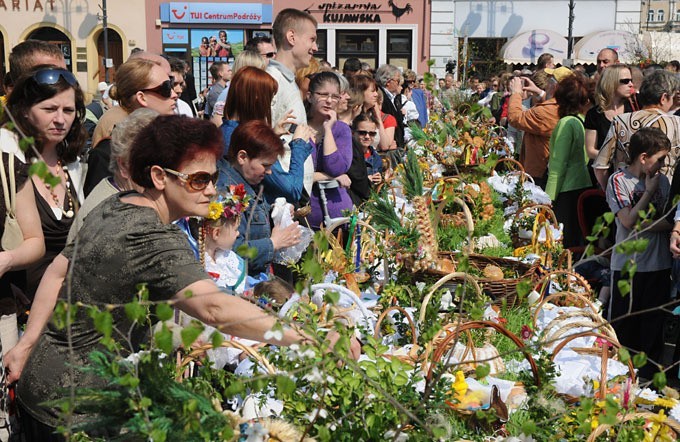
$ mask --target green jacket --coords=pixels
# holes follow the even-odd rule
[[[592,182],[587,168],[588,160],[585,148],[585,130],[583,124],[583,115],[576,116],[568,116],[561,118],[552,133],[550,140],[550,154],[548,166],[548,178],[545,191],[550,197],[554,201],[560,193],[585,188],[592,187]]]

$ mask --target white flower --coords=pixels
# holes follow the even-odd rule
[[[316,420],[317,416],[322,419],[325,419],[328,415],[327,411],[324,409],[315,409],[305,415],[305,417],[310,421],[308,422],[312,422]]]
[[[645,388],[639,393],[638,397],[645,400],[652,402],[658,399],[659,397],[658,393],[654,391],[649,388]]]
[[[324,377],[321,371],[315,366],[312,370],[303,377],[303,379],[311,383],[320,383],[324,381]],[[335,382],[335,378],[329,375],[325,377],[325,381],[330,384],[332,384]]]
[[[670,410],[669,415],[671,417],[677,421],[680,421],[680,403],[678,403]]]
[[[264,333],[264,340],[266,341],[273,340],[278,341],[282,341],[283,339],[283,330],[279,325],[278,327],[275,325],[272,329]]]
[[[268,430],[259,423],[255,423],[248,427],[244,434],[248,436],[245,442],[265,442],[265,437],[269,436]]]
[[[395,438],[396,432],[392,430],[388,430],[388,431],[384,433],[384,438],[387,440],[399,442],[403,442],[408,441],[408,435],[402,432]]]
[[[303,379],[309,381],[307,382],[315,383],[319,383],[323,381],[323,377],[317,366],[313,367],[311,371],[304,376]]]
[[[424,282],[416,282],[416,286],[420,294],[421,293],[422,293],[426,285]]]

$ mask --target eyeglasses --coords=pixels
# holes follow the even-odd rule
[[[174,80],[168,79],[156,87],[143,89],[139,90],[142,92],[148,92],[155,93],[165,98],[169,98],[172,96],[174,85]]]
[[[32,77],[38,84],[45,85],[53,85],[57,83],[61,78],[65,80],[69,85],[74,86],[78,83],[76,78],[70,71],[63,69],[44,69],[38,71],[34,73]]]
[[[197,172],[190,174],[186,174],[167,168],[163,168],[164,171],[173,175],[183,180],[188,184],[191,189],[198,191],[202,191],[211,183],[215,186],[217,182],[219,175],[219,170],[213,174],[206,172]]]
[[[377,132],[375,131],[369,131],[361,130],[357,130],[358,135],[362,137],[364,136],[368,136],[372,138],[373,138],[376,136]]]
[[[632,78],[627,78],[625,79],[619,79],[619,83],[622,85],[632,84]]]
[[[321,100],[327,100],[330,98],[331,100],[336,102],[340,100],[341,96],[336,94],[333,94],[325,92],[314,92],[317,96],[321,98]]]
[[[276,55],[276,52],[269,52],[265,53],[261,53],[260,55],[267,58],[271,59],[272,58]]]

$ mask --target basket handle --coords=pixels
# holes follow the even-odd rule
[[[554,299],[563,298],[572,298],[576,300],[581,301],[590,309],[591,309],[593,313],[597,313],[597,309],[593,303],[586,297],[580,294],[572,292],[567,291],[563,291],[548,295],[543,297],[534,310],[532,321],[535,329],[539,313],[547,303]]]
[[[371,314],[354,292],[343,286],[337,284],[327,283],[320,283],[318,284],[313,284],[310,288],[310,292],[313,293],[319,290],[329,290],[341,293],[351,298],[353,302],[362,314],[364,324],[370,331],[372,327]]]
[[[551,207],[547,205],[541,204],[528,204],[517,210],[514,216],[516,222],[520,216],[528,210],[533,209],[537,210],[537,214],[542,212],[552,223],[556,227],[560,226],[553,211]]]
[[[551,361],[554,361],[556,356],[567,344],[575,339],[583,337],[596,337],[610,344],[616,348],[621,348],[621,344],[614,338],[599,333],[587,332],[576,333],[568,336],[555,347],[551,356]],[[601,362],[601,368],[600,391],[601,398],[605,398],[606,388],[606,383],[608,352],[608,348],[605,346],[602,347]],[[636,379],[635,372],[631,357],[627,363],[632,384]]]
[[[404,315],[407,319],[412,333],[412,343],[414,346],[417,345],[416,329],[415,324],[411,316],[406,310],[401,307],[395,305],[389,307],[382,312],[379,317],[375,325],[374,337],[377,341],[380,337],[380,328],[381,324],[386,317],[389,312],[394,311],[398,311]]]
[[[274,366],[254,348],[243,344],[237,341],[229,340],[225,340],[220,345],[221,348],[236,348],[246,353],[251,357],[270,374],[276,374],[276,370]],[[208,351],[214,348],[212,344],[206,344],[195,348],[187,354],[178,362],[176,374],[176,380],[181,381],[183,372],[190,363],[198,359]]]
[[[592,289],[588,281],[579,274],[575,272],[566,270],[555,270],[548,273],[541,277],[533,289],[543,296],[543,292],[548,286],[550,281],[553,276],[561,275],[565,275],[574,279],[582,286],[585,288],[588,293],[592,293]],[[592,303],[589,304],[592,306]]]
[[[427,373],[426,380],[428,384],[431,382],[434,372],[434,368],[441,359],[448,349],[449,345],[452,340],[457,340],[461,332],[477,329],[491,328],[502,334],[515,343],[529,363],[531,368],[536,385],[540,386],[540,380],[538,372],[538,368],[532,356],[520,338],[518,337],[501,325],[491,321],[469,321],[457,327],[442,342],[438,344],[435,350]]]
[[[512,165],[518,170],[513,172],[519,175],[520,184],[524,184],[524,183],[528,178],[533,184],[533,178],[527,174],[522,164],[518,161],[512,158],[508,157],[504,157],[499,159],[491,170],[491,175],[497,174],[496,168],[503,163],[508,163]],[[511,170],[509,174],[513,173]]]
[[[430,290],[423,299],[419,317],[419,323],[423,323],[425,319],[427,305],[428,305],[431,298],[438,289],[447,282],[453,279],[460,278],[465,279],[466,283],[470,283],[476,292],[477,295],[481,298],[483,297],[483,293],[477,281],[470,275],[464,272],[455,272],[444,276],[437,281],[430,289]]]

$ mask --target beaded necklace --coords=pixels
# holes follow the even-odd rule
[[[63,208],[63,204],[61,204],[57,195],[55,194],[54,189],[50,184],[46,184],[47,189],[48,189],[53,200],[57,208],[61,210],[63,216],[67,218],[72,218],[74,215],[74,205],[70,189],[71,184],[69,179],[68,170],[67,166],[62,166],[61,160],[57,160],[57,174],[58,176],[61,169],[63,176],[63,181],[65,185],[65,197],[68,202],[68,209],[65,211]]]

